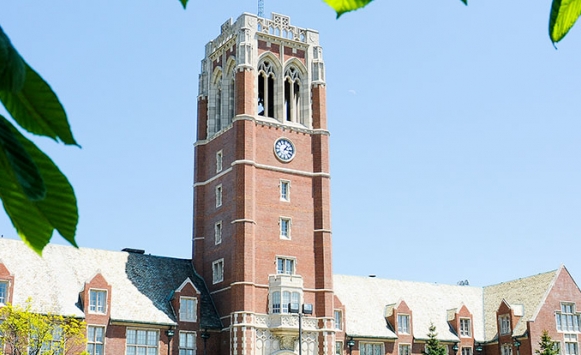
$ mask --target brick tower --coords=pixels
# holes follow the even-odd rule
[[[271,20],[244,13],[235,21],[230,20],[222,25],[220,35],[206,45],[199,85],[197,135],[195,150],[193,258],[195,269],[206,281],[224,325],[220,335],[220,349],[214,350],[220,354],[297,354],[299,347],[299,316],[291,311],[303,312],[301,339],[302,355],[329,354],[334,352],[333,299],[331,250],[330,183],[326,115],[324,66],[318,31],[291,26],[289,17],[273,13]]]

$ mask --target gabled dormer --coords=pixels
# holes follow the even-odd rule
[[[201,293],[195,286],[191,279],[187,278],[174,292],[170,300],[171,305],[176,314],[175,313],[176,318],[180,325],[180,329],[198,329],[197,325],[200,319],[200,301]]]
[[[459,308],[451,309],[447,311],[448,315],[448,322],[450,326],[459,338],[458,347],[458,355],[473,355],[474,335],[474,326],[472,314],[466,306],[462,304]]]
[[[412,324],[412,312],[405,301],[401,300],[396,303],[388,305],[386,307],[386,312],[385,316],[388,324],[397,335],[398,339],[406,341],[411,341],[413,337]]]
[[[0,307],[8,303],[12,303],[14,282],[14,277],[2,262],[0,259]]]
[[[503,299],[497,310],[496,314],[497,318],[497,334],[500,342],[505,341],[510,342],[512,338],[513,334],[513,330],[523,315],[524,313],[524,306],[516,304],[517,305],[512,305]]]
[[[84,287],[80,294],[82,310],[85,314],[86,322],[90,324],[107,324],[109,318],[111,313],[111,306],[112,288],[100,271],[88,281],[84,283]]]

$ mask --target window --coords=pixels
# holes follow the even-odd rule
[[[281,291],[276,291],[272,293],[272,313],[275,314],[284,313],[282,314],[288,313],[288,307],[291,303],[298,306],[300,303],[300,293],[298,292],[285,291],[279,292]],[[282,294],[282,299],[280,298]]]
[[[380,343],[360,343],[360,355],[382,355],[384,354],[383,349],[383,345]]]
[[[561,312],[556,312],[556,323],[558,331],[569,332],[579,332],[579,314],[575,313],[575,304],[571,303],[561,303]]]
[[[335,344],[335,355],[342,355],[343,346],[343,342],[339,341],[338,340]]]
[[[217,185],[215,189],[216,201],[216,208],[222,206],[222,185]]]
[[[40,355],[59,355],[63,354],[63,348],[62,339],[63,331],[60,326],[56,326],[49,331],[51,332],[50,336],[47,334],[36,333],[35,336],[41,336],[44,340],[38,353]],[[35,337],[37,342],[39,338],[33,336],[34,339]],[[33,353],[32,349],[30,352]]]
[[[577,336],[576,334],[565,334],[564,337],[564,354],[567,355],[578,355],[578,351]]]
[[[410,334],[410,328],[409,315],[402,314],[398,314],[397,320],[398,324],[398,333],[409,334]]]
[[[462,347],[461,351],[461,355],[472,355],[472,348],[470,347]]]
[[[340,310],[336,310],[334,311],[335,329],[341,330],[342,328],[342,313]]]
[[[258,69],[258,115],[266,117],[275,117],[274,106],[274,71],[272,66],[270,62],[266,60],[259,64]]]
[[[289,218],[285,218],[281,217],[280,220],[280,237],[283,239],[290,239],[290,233],[291,219]]]
[[[555,341],[554,343],[553,341],[553,348],[556,352],[557,355],[558,355],[562,354],[561,347],[561,343],[559,341]]]
[[[87,333],[87,350],[90,355],[104,355],[104,338],[105,328],[98,326],[88,326]]]
[[[184,321],[195,322],[197,319],[197,299],[189,297],[180,297],[180,321]]]
[[[222,75],[223,74],[219,73],[216,78],[214,83],[215,87],[214,86],[215,100],[215,132],[219,132],[222,128],[223,124],[222,123]]]
[[[0,305],[3,304],[7,303],[8,299],[8,282],[2,281],[0,281]]]
[[[295,260],[290,258],[277,257],[277,274],[286,274],[291,275],[295,273]]]
[[[284,86],[284,96],[285,120],[291,122],[300,122],[300,108],[301,104],[300,99],[300,77],[298,72],[295,67],[290,67],[285,71]]]
[[[222,171],[223,167],[223,154],[222,150],[221,150],[216,153],[216,173],[218,173]]]
[[[460,336],[463,337],[471,337],[471,326],[470,319],[465,318],[461,318],[463,319],[460,319]]]
[[[214,262],[213,262],[212,266],[213,274],[213,283],[215,284],[223,281],[223,266],[224,262],[223,259],[221,259]]]
[[[512,344],[503,344],[501,348],[501,355],[512,355]]]
[[[179,355],[195,355],[196,351],[196,332],[189,332],[179,331]]]
[[[502,315],[504,316],[499,316],[500,334],[510,334],[511,332],[510,323],[510,319],[508,315]]]
[[[277,291],[272,293],[272,313],[277,314],[281,313],[281,295],[279,291]]]
[[[282,201],[286,201],[286,202],[290,201],[290,181],[282,180],[280,182],[280,200]]]
[[[408,344],[400,344],[399,347],[399,355],[411,355],[411,351],[410,350],[411,346]]]
[[[158,353],[159,333],[155,330],[127,329],[126,342],[126,355],[157,355]]]
[[[217,245],[221,243],[222,241],[222,221],[220,221],[215,223],[214,233],[215,239],[215,245]]]
[[[107,291],[101,290],[90,290],[89,298],[89,311],[93,313],[99,313],[104,314],[106,313]]]

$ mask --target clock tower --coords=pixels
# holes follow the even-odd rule
[[[211,353],[224,354],[297,354],[300,348],[304,355],[333,354],[335,338],[331,251],[330,186],[328,147],[329,134],[326,121],[324,65],[318,31],[292,26],[289,17],[277,14],[268,19],[245,13],[235,21],[229,20],[222,25],[220,35],[206,45],[199,82],[197,137],[195,149],[193,262],[196,270],[205,280],[225,327],[211,337],[220,337],[220,348]]]

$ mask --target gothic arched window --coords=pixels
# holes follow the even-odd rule
[[[275,112],[274,107],[274,85],[275,77],[272,65],[267,59],[258,66],[258,114],[267,117],[274,117]]]
[[[285,71],[284,82],[284,106],[285,120],[293,122],[301,122],[300,116],[301,106],[301,96],[300,87],[301,79],[298,71],[295,67],[291,66]]]
[[[217,77],[215,87],[215,132],[219,132],[222,128],[222,76],[221,74]]]

